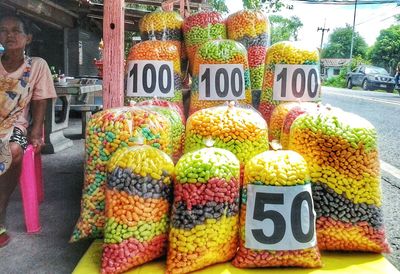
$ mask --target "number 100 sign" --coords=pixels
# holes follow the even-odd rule
[[[247,189],[246,220],[245,227],[245,248],[264,250],[293,250],[309,248],[316,245],[315,224],[315,214],[311,192],[311,184],[281,187],[275,186],[256,185],[248,184]]]
[[[174,80],[173,61],[138,60],[128,62],[127,96],[146,97],[151,97],[155,96],[160,97],[174,97]]]
[[[241,64],[200,64],[199,83],[199,100],[206,100],[215,101],[220,100],[236,100],[245,99],[245,83],[243,65]]]
[[[273,99],[279,101],[314,101],[319,99],[321,86],[319,67],[318,65],[297,65],[277,64],[275,66],[275,70],[273,88]]]

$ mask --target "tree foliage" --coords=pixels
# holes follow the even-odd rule
[[[337,28],[333,30],[332,34],[329,36],[329,40],[322,52],[322,58],[349,58],[350,56],[351,46],[352,32],[352,27],[347,23],[346,26],[341,28]],[[354,37],[353,56],[360,56],[364,58],[368,49],[368,46],[363,37],[361,37],[359,33],[355,31]]]
[[[388,71],[393,72],[398,62],[400,62],[400,25],[393,25],[387,29],[381,30],[380,34],[377,39],[370,52],[370,56],[371,60],[374,65],[383,67],[387,69]]]
[[[213,9],[222,13],[228,13],[229,11],[228,7],[226,5],[225,0],[208,0],[208,3]]]
[[[286,5],[281,1],[283,0],[242,0],[244,9],[262,10],[268,12],[276,12],[282,9]]]
[[[271,25],[271,44],[281,41],[294,40],[294,41],[298,40],[298,31],[302,28],[303,24],[299,18],[295,16],[288,18],[283,17],[278,15],[270,15],[269,18]]]

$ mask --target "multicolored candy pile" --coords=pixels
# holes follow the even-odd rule
[[[309,102],[303,102],[299,104],[298,104],[289,110],[285,116],[282,125],[280,136],[280,142],[283,149],[288,149],[289,145],[290,135],[290,130],[292,125],[296,118],[302,114],[314,111],[316,111],[319,106],[319,104],[317,104]]]
[[[269,136],[270,140],[275,140],[280,141],[281,135],[281,131],[284,120],[286,116],[290,111],[290,110],[299,105],[301,104],[293,102],[292,102],[288,102],[279,105],[274,109],[271,115],[269,126]]]
[[[169,41],[173,43],[177,46],[178,50],[182,56],[180,57],[184,58],[185,52],[184,48],[182,46],[182,39],[183,41],[182,32],[183,18],[177,13],[173,11],[164,11],[158,10],[145,15],[141,19],[139,25],[140,36],[142,41],[153,40],[165,41]]]
[[[161,61],[173,61],[174,81],[174,93],[173,97],[164,99],[170,101],[177,106],[183,111],[183,107],[181,69],[180,56],[179,49],[175,46],[173,42],[167,41],[155,41],[147,41],[136,44],[131,49],[128,57],[128,61],[150,60]],[[138,102],[151,99],[153,96],[145,97],[130,97],[126,96],[125,99],[127,105],[129,105],[130,101],[134,101]]]
[[[242,202],[240,212],[240,240],[239,249],[232,263],[235,266],[241,268],[268,267],[286,266],[309,267],[319,267],[322,265],[318,247],[314,246],[304,249],[289,250],[289,248],[281,250],[267,250],[246,248],[246,233],[251,233],[246,231],[246,217],[248,190],[248,185],[257,185],[280,186],[290,189],[290,187],[300,185],[305,185],[310,183],[310,177],[306,162],[302,156],[295,152],[291,151],[266,151],[254,157],[246,163],[244,178],[244,182],[242,188]],[[281,214],[275,211],[269,211],[276,213],[274,216]]]
[[[131,268],[148,262],[165,254],[168,238],[169,212],[172,190],[172,183],[174,175],[174,166],[172,160],[163,152],[153,147],[147,145],[119,149],[110,160],[107,168],[108,176],[106,191],[106,208],[105,215],[107,220],[104,231],[104,246],[102,260],[102,273],[121,273]]]
[[[275,65],[281,64],[294,65],[314,65],[319,64],[319,51],[315,48],[310,48],[299,42],[279,42],[268,48],[265,61],[265,70],[262,91],[260,101],[259,110],[269,125],[272,112],[276,106],[283,102],[279,101],[273,100],[273,90],[275,69]]]
[[[185,18],[183,25],[184,39],[186,48],[186,52],[188,56],[190,67],[190,71],[193,72],[193,68],[194,60],[196,53],[199,47],[206,42],[211,40],[218,39],[223,39],[227,38],[226,33],[226,29],[225,22],[221,14],[215,11],[202,11],[191,15]],[[196,74],[191,74],[194,76]]]
[[[160,149],[171,155],[171,125],[169,120],[164,116],[153,111],[142,109],[138,107],[124,107],[120,108],[108,109],[94,114],[89,121],[86,129],[85,156],[84,181],[81,204],[81,213],[71,238],[72,242],[85,238],[97,238],[102,236],[105,222],[104,212],[105,204],[105,195],[106,167],[109,160],[117,149],[124,147],[133,146],[137,144],[147,144]]]
[[[205,100],[200,100],[199,93],[199,81],[200,65],[205,64],[238,64],[243,66],[244,75],[245,99],[239,101],[239,102],[251,105],[252,103],[249,68],[247,60],[247,52],[243,45],[237,42],[230,40],[216,40],[204,43],[199,49],[196,54],[193,67],[193,75],[191,92],[190,97],[190,105],[189,114],[193,114],[195,111],[219,105],[220,105],[226,101],[220,100],[213,101]]]
[[[247,107],[234,106],[234,103],[227,106],[220,106],[201,110],[196,112],[190,116],[187,122],[185,148],[185,152],[189,152],[212,145],[214,147],[226,149],[236,155],[241,163],[243,165],[254,156],[269,149],[268,134],[268,128],[265,121],[258,112],[251,108]]]
[[[184,155],[178,162],[176,166],[176,180],[174,184],[174,199],[171,220],[171,227],[169,237],[169,246],[167,256],[167,266],[166,273],[187,273],[220,262],[231,260],[237,251],[239,211],[239,177],[240,165],[236,157],[229,151],[217,148],[204,148]]]
[[[269,44],[269,32],[270,28],[268,18],[260,11],[243,10],[230,15],[227,19],[228,38],[237,41],[244,45],[248,53],[248,60],[250,69],[251,89],[254,90],[261,90],[263,81],[265,56],[266,56],[266,51]]]
[[[172,158],[175,164],[182,155],[183,148],[185,140],[185,127],[179,114],[173,107],[174,106],[168,107],[157,106],[155,105],[143,105],[142,108],[151,110],[158,113],[168,118],[171,124],[171,134],[172,138],[171,143]],[[148,101],[145,101],[145,104],[147,104]],[[138,106],[142,106],[139,103]]]
[[[376,134],[375,128],[366,120],[356,115],[342,111],[338,109],[328,110],[304,114],[298,117],[292,124],[289,148],[298,152],[306,159],[310,170],[311,180],[314,185],[313,192],[317,217],[317,224],[318,244],[321,250],[352,250],[376,252],[388,252],[388,246],[386,241],[382,217],[380,182],[380,172]]]

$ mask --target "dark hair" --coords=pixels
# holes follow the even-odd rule
[[[23,28],[24,33],[30,35],[28,34],[33,34],[32,32],[31,25],[30,21],[24,17],[20,16],[19,14],[13,13],[6,13],[8,14],[3,14],[0,19],[0,22],[7,18],[10,18],[15,20],[21,23]]]

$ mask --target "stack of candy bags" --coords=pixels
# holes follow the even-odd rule
[[[319,250],[361,251],[380,253],[389,251],[383,224],[379,164],[376,130],[368,121],[356,115],[316,103],[299,100],[290,102],[274,99],[277,66],[288,65],[302,66],[319,64],[319,51],[294,42],[282,42],[269,46],[269,21],[261,12],[245,10],[231,15],[226,20],[216,11],[201,11],[182,19],[177,13],[170,11],[155,11],[144,16],[140,22],[140,31],[143,42],[134,45],[129,51],[128,66],[141,61],[163,61],[172,63],[174,88],[172,97],[157,99],[150,95],[142,97],[125,97],[126,107],[106,109],[93,115],[87,125],[86,131],[84,180],[81,205],[81,214],[71,237],[72,242],[87,238],[104,238],[101,273],[120,273],[166,255],[166,273],[189,273],[217,263],[230,261],[237,268],[272,267],[295,267],[314,268],[323,266]],[[226,86],[238,84],[227,68],[237,66],[243,69],[242,82],[242,97],[230,103],[220,98],[200,99],[200,70],[208,65],[221,65],[228,78],[221,89],[232,91]],[[288,213],[266,209],[253,201],[259,193],[280,193],[289,196],[300,192],[305,202],[291,208],[299,217],[287,221]],[[183,38],[192,76],[190,106],[184,109],[182,96],[181,61],[184,57]],[[291,224],[292,230],[276,228],[269,222],[252,217],[255,212],[276,212],[283,223]],[[296,239],[303,237],[303,243],[292,244],[286,234],[298,227]],[[266,230],[273,232],[272,236],[265,235]],[[318,101],[320,86],[316,85]],[[284,150],[276,149],[277,142]],[[253,98],[252,91],[260,92]],[[281,238],[278,242],[268,242]],[[190,114],[187,120],[184,113]]]

